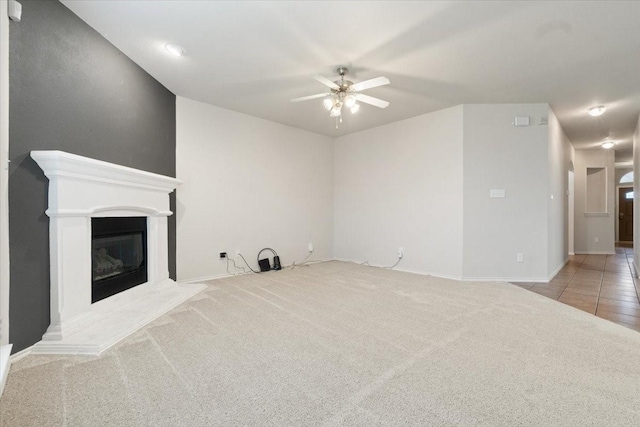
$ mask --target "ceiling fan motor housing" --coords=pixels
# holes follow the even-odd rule
[[[335,70],[341,76],[340,80],[333,82],[340,87],[336,88],[332,88],[331,91],[335,94],[343,94],[348,92],[353,82],[348,80],[345,80],[344,77],[348,71],[348,68],[344,67],[340,67]]]

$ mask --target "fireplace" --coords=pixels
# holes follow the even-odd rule
[[[96,302],[146,282],[147,278],[147,248],[146,217],[107,217],[105,218],[92,218],[92,243],[91,247],[92,267],[92,303]]]
[[[169,194],[181,183],[178,179],[59,151],[32,151],[31,156],[43,170],[49,180],[48,201],[50,260],[50,311],[51,323],[42,340],[30,350],[35,353],[84,354],[96,355],[205,288],[203,284],[177,283],[170,279],[168,268],[168,218],[172,213],[169,207]]]

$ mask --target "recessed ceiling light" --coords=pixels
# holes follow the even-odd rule
[[[170,53],[173,55],[178,56],[182,56],[186,53],[185,49],[181,46],[177,44],[171,43],[165,45],[165,49]]]
[[[615,143],[611,141],[606,141],[601,145],[603,149],[610,149],[614,147]]]
[[[590,108],[588,111],[589,115],[596,117],[601,115],[606,111],[606,107],[604,106],[597,106]]]

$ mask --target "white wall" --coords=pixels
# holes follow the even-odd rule
[[[404,257],[397,269],[465,279],[545,280],[563,264],[567,256],[567,173],[574,151],[548,104],[463,105],[333,139],[182,98],[177,98],[177,176],[186,183],[178,189],[177,223],[178,275],[179,281],[226,275],[226,264],[218,260],[218,253],[225,250],[232,258],[239,248],[255,268],[255,255],[261,247],[275,246],[286,264],[305,258],[309,240],[315,244],[314,259],[337,258],[387,266],[396,263],[398,246],[404,248]],[[513,127],[514,116],[530,116],[531,126]],[[505,189],[506,198],[489,198],[489,189]],[[549,127],[537,124],[541,117],[549,118]],[[516,253],[524,254],[524,263],[516,262]]]
[[[548,117],[548,104],[483,104],[479,105],[464,105],[464,278],[516,280],[546,280],[548,268],[547,244],[548,222],[547,215],[549,179],[548,166],[548,126],[535,124],[540,117]],[[512,123],[515,116],[530,116],[531,126],[515,127]],[[490,189],[505,189],[506,198],[489,198]],[[518,252],[523,254],[524,262],[516,262]]]
[[[332,258],[333,186],[333,142],[330,138],[183,98],[177,97],[177,177],[185,182],[177,189],[177,274],[180,281],[226,275],[226,263],[219,260],[218,252],[225,251],[234,258],[236,249],[240,250],[252,267],[257,270],[256,256],[259,250],[269,246],[278,251],[283,265],[301,261],[308,253],[308,243],[313,242],[315,251],[311,259]]]
[[[575,254],[615,254],[615,152],[611,150],[598,149],[580,150],[575,150]],[[586,214],[586,170],[590,167],[602,167],[607,168],[606,199],[606,214]],[[595,242],[596,238],[600,241]]]
[[[568,182],[570,166],[574,159],[574,149],[551,108],[548,111],[549,154],[548,158],[550,179],[549,184],[548,213],[548,269],[547,273],[550,278],[568,261],[569,248],[568,236],[569,218],[569,182]]]
[[[396,263],[398,246],[404,248],[404,257],[397,269],[459,278],[462,274],[462,106],[458,106],[335,139],[335,157],[334,200],[335,206],[334,239],[335,257],[343,260],[367,261],[373,265],[386,266]]]
[[[640,193],[640,116],[639,116],[633,138],[633,150],[634,184],[634,207],[640,207],[639,201],[640,199],[640,194],[637,198],[635,195]],[[636,271],[639,271],[638,267],[640,266],[640,208],[634,208],[634,264]]]

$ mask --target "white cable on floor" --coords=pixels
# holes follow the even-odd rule
[[[298,264],[295,263],[297,262],[293,262],[290,268],[291,269],[295,269],[293,268],[298,267],[305,266],[306,263],[309,258],[312,254],[314,252],[309,252],[307,256],[303,259],[303,261]]]

